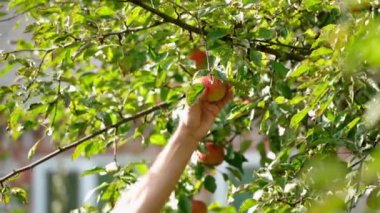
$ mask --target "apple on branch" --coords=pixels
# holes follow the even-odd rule
[[[221,145],[216,144],[212,142],[207,142],[205,145],[206,151],[208,152],[204,153],[198,151],[197,156],[198,154],[198,162],[208,166],[216,166],[221,164],[224,160],[225,155],[224,152],[224,147]]]
[[[198,49],[195,49],[190,53],[189,58],[190,59],[194,61],[196,65],[196,69],[201,69],[206,67],[207,61],[207,56],[206,52]]]
[[[192,200],[191,207],[191,213],[207,213],[207,206],[203,201],[197,200]]]
[[[207,101],[211,102],[215,102],[219,101],[224,98],[227,92],[227,87],[228,89],[227,83],[225,83],[215,77],[208,75],[209,76],[204,76],[199,78],[194,81],[196,83],[202,83],[205,88],[203,96]]]

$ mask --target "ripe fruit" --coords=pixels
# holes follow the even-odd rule
[[[210,102],[216,102],[220,100],[226,95],[227,89],[227,84],[224,83],[220,80],[210,76],[204,76],[194,81],[197,82],[195,83],[199,82],[203,84],[205,88],[204,94],[205,100],[209,101]]]
[[[207,206],[203,201],[197,200],[192,200],[191,211],[191,213],[207,213]]]
[[[207,142],[205,145],[205,147],[207,151],[207,153],[198,152],[198,161],[203,164],[210,166],[216,166],[221,164],[224,160],[224,150],[223,146],[215,144],[211,142]]]
[[[206,65],[207,60],[206,59],[207,57],[206,52],[198,49],[195,49],[190,53],[189,58],[195,62],[196,64],[196,68],[199,69],[204,68]]]

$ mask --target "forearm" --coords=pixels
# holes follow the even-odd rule
[[[196,149],[198,141],[194,138],[187,134],[183,127],[179,127],[166,146],[158,156],[146,176],[130,191],[124,196],[129,197],[129,199],[124,199],[122,198],[115,209],[115,212],[124,212],[126,207],[130,212],[133,208],[133,212],[140,212],[144,213],[149,212],[159,212],[169,197],[187,164],[194,150]]]

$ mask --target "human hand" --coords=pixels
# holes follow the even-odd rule
[[[181,118],[179,129],[185,135],[192,138],[197,142],[203,138],[207,133],[211,127],[217,115],[233,96],[232,89],[230,85],[227,86],[227,92],[225,96],[222,100],[215,102],[210,102],[205,100],[205,94],[202,94],[198,101],[191,106],[186,106]]]

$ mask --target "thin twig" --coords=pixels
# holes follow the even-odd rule
[[[359,168],[357,169],[358,171],[356,178],[356,184],[357,184],[355,188],[355,194],[357,194],[359,192],[360,188],[360,184],[362,177],[362,170],[364,161],[362,159],[359,164]],[[356,206],[355,197],[352,197],[350,201],[349,208],[347,210],[348,213],[350,213],[355,206]],[[363,159],[365,159],[364,157]]]
[[[365,155],[364,156],[354,163],[350,165],[350,167],[351,169],[355,167],[359,164],[360,164],[368,157],[369,153]]]
[[[185,67],[181,64],[179,64],[179,67],[182,68],[183,71],[191,77],[193,77],[193,74],[186,69],[186,67]]]
[[[65,45],[61,46],[54,47],[46,49],[46,48],[25,49],[21,49],[17,50],[9,51],[2,52],[3,55],[16,54],[16,53],[29,52],[45,52],[45,54],[43,57],[41,62],[43,62],[48,53],[60,48],[65,48],[70,46],[76,43],[77,42],[82,42],[87,43],[91,41],[92,39],[97,38],[99,37],[99,35],[95,35],[97,36],[93,36],[89,39],[83,40],[78,39],[74,39],[75,41]],[[158,22],[146,27],[141,27],[129,28],[125,30],[121,31],[111,32],[100,35],[100,36],[101,37],[105,38],[114,35],[120,35],[124,34],[137,32],[145,30],[164,24],[166,22]],[[40,70],[43,63],[40,63],[38,70],[39,69]]]
[[[38,67],[37,71],[32,80],[28,85],[27,88],[28,90],[30,86],[34,83],[38,76],[41,71],[43,65],[45,61],[47,56],[49,56],[47,55],[56,49],[50,49],[46,51],[41,60]]]
[[[29,170],[46,161],[60,154],[77,146],[106,132],[110,129],[116,128],[125,123],[136,119],[148,114],[166,107],[170,106],[170,103],[166,102],[164,102],[145,110],[141,111],[134,115],[121,120],[118,122],[114,124],[104,128],[90,135],[84,137],[70,144],[63,147],[61,147],[47,155],[36,161],[18,169],[16,169],[1,178],[0,179],[0,184],[2,184],[10,178],[28,170]]]
[[[293,202],[287,201],[287,200],[283,198],[279,198],[275,201],[284,203],[294,208],[295,207],[302,202],[302,198],[299,199]]]
[[[0,23],[3,22],[9,21],[18,17],[19,17],[19,16],[31,11],[32,10],[38,7],[44,5],[42,4],[38,4],[36,5],[35,5],[25,10],[10,17],[6,18],[0,20]]]
[[[126,0],[124,1],[119,1],[122,2],[129,2],[134,4],[156,15],[160,17],[166,22],[171,23],[180,27],[191,32],[199,34],[203,31],[201,28],[198,28],[183,22],[178,19],[176,19],[156,9],[147,5],[140,0]]]
[[[117,152],[118,148],[117,145],[117,141],[118,140],[114,139],[113,144],[113,159],[116,164],[117,164]],[[116,130],[115,132],[117,132]]]
[[[106,37],[114,35],[120,35],[124,34],[133,33],[145,30],[156,27],[157,26],[164,24],[166,22],[156,22],[149,26],[145,27],[141,27],[129,28],[125,30],[121,31],[105,33],[106,34],[104,34],[100,36],[104,38]]]
[[[193,17],[196,18],[190,11],[183,6],[178,4],[172,0],[166,0],[175,6],[185,11],[186,14],[188,14]]]
[[[310,51],[310,49],[303,47],[295,46],[286,44],[279,42],[275,42],[267,40],[255,39],[251,39],[252,42],[256,42],[265,43],[272,45],[285,47],[293,49],[297,49],[303,51]]]
[[[23,49],[15,50],[1,53],[4,54],[12,54],[24,52],[35,52],[33,51],[40,52],[46,52],[51,50],[49,49],[45,49],[38,48],[34,49]]]

